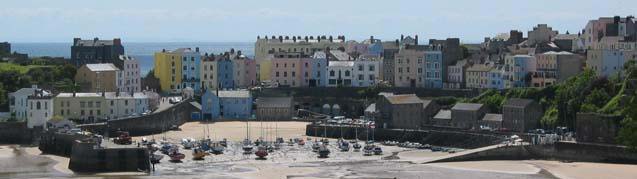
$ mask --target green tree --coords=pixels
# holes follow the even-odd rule
[[[622,144],[628,146],[633,152],[637,152],[637,110],[624,110],[625,119],[622,122],[622,127],[619,132],[618,137],[618,141]],[[627,105],[627,109],[637,109],[637,99],[633,96],[629,103]]]

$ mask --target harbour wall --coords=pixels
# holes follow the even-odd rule
[[[502,135],[454,131],[432,130],[416,130],[394,129],[385,129],[379,128],[366,130],[368,129],[361,127],[349,126],[341,127],[333,125],[321,125],[309,124],[306,128],[306,135],[311,136],[337,138],[341,138],[341,130],[343,138],[348,139],[354,139],[357,135],[359,140],[370,140],[383,141],[387,140],[403,142],[407,141],[433,145],[470,149],[482,147],[497,144],[504,140],[504,136]]]
[[[150,167],[149,160],[149,153],[146,148],[141,147],[121,146],[116,146],[113,148],[108,148],[98,147],[95,138],[85,135],[48,131],[40,138],[39,149],[44,153],[57,155],[71,158],[68,168],[76,172],[89,173],[102,172],[149,171]]]
[[[555,160],[577,162],[591,162],[614,163],[637,164],[637,153],[630,152],[626,147],[601,144],[566,142],[557,142],[553,144],[531,145],[503,146],[487,150],[442,159],[428,162],[430,163],[443,162],[478,161],[489,160],[530,160],[534,159],[539,160]]]
[[[40,136],[44,130],[41,126],[37,126],[33,128],[28,128],[25,122],[0,122],[0,144],[10,144],[37,145]]]
[[[197,112],[201,111],[191,104],[192,100],[190,99],[177,104],[167,109],[157,112],[142,116],[112,120],[102,123],[77,125],[84,130],[89,131],[107,136],[114,133],[119,130],[128,131],[130,135],[137,136],[155,134],[168,130],[173,126],[180,126],[186,122],[191,120],[191,116],[192,112]]]
[[[116,172],[139,171],[150,171],[149,153],[146,148],[94,148],[96,143],[90,142],[76,141],[73,145],[69,165],[69,169],[78,172]]]

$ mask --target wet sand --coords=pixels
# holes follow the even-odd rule
[[[169,162],[167,155],[156,167],[156,171],[151,173],[104,173],[87,175],[83,174],[75,174],[67,168],[69,159],[64,157],[41,154],[37,147],[21,147],[13,145],[0,146],[0,178],[42,178],[59,177],[86,178],[249,178],[267,179],[274,178],[419,178],[425,177],[430,178],[544,178],[633,178],[637,175],[637,165],[602,164],[596,163],[565,163],[554,161],[487,161],[419,164],[418,162],[451,154],[440,152],[402,148],[395,146],[382,146],[384,155],[363,156],[361,152],[342,152],[338,150],[335,139],[330,140],[330,158],[318,158],[311,148],[312,141],[308,141],[305,146],[283,144],[281,149],[270,153],[266,160],[257,160],[254,154],[244,155],[239,141],[245,138],[245,122],[221,122],[207,125],[212,132],[210,137],[216,140],[227,138],[231,143],[223,155],[211,155],[200,161],[193,161],[191,150],[181,150],[187,156],[181,163]],[[189,122],[182,126],[180,131],[170,131],[165,134],[155,135],[156,140],[166,136],[170,142],[179,143],[182,138],[189,137],[198,139],[204,137],[205,124],[197,122]],[[286,139],[293,138],[304,138],[306,122],[279,122],[278,134]],[[261,135],[261,122],[251,122],[251,136],[253,140]],[[264,127],[274,127],[275,122],[264,123]],[[274,130],[270,130],[267,136],[274,136]],[[138,142],[142,137],[134,137]]]

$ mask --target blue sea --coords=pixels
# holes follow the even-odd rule
[[[155,52],[163,51],[161,49],[172,50],[179,48],[192,48],[199,47],[201,53],[214,53],[216,54],[228,51],[233,47],[236,51],[241,50],[243,54],[252,57],[254,56],[254,42],[156,42],[145,42],[143,43],[124,43],[125,53],[139,60],[142,74],[145,74],[152,69],[154,64],[153,60],[153,56]],[[40,57],[45,56],[70,58],[71,49],[72,43],[12,43],[12,51],[16,51],[19,53],[25,53],[32,57]]]

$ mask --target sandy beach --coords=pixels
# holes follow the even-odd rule
[[[168,141],[180,141],[181,139],[189,137],[197,139],[201,139],[205,137],[215,140],[220,140],[224,138],[230,141],[241,141],[245,139],[248,133],[249,133],[251,140],[255,140],[262,136],[264,137],[273,138],[276,136],[282,137],[286,139],[295,138],[306,138],[305,133],[305,126],[310,123],[304,122],[251,122],[243,122],[234,121],[230,122],[205,123],[201,122],[189,122],[182,125],[178,131],[169,131],[163,134],[144,136],[134,137],[133,140],[140,141],[142,137],[150,139],[154,137],[157,141],[165,137]],[[206,130],[210,131],[208,136],[204,135]],[[246,130],[246,126],[249,126],[249,131]]]
[[[304,146],[283,144],[280,149],[270,153],[266,160],[257,160],[254,154],[244,154],[240,143],[246,136],[246,122],[223,122],[206,124],[198,122],[189,122],[180,127],[180,131],[171,131],[154,136],[158,140],[165,136],[169,141],[178,144],[182,138],[189,137],[198,139],[203,138],[205,129],[210,128],[210,137],[217,141],[225,137],[231,142],[222,155],[210,155],[199,161],[192,160],[192,151],[182,149],[182,153],[186,154],[186,158],[178,163],[169,162],[167,157],[155,166],[157,171],[146,174],[137,172],[125,173],[76,174],[68,169],[69,159],[64,157],[42,154],[37,147],[27,147],[15,145],[0,145],[0,178],[38,178],[61,177],[84,178],[111,178],[115,177],[138,178],[255,178],[260,179],[283,178],[418,178],[425,176],[429,178],[528,178],[532,179],[565,178],[633,178],[637,175],[637,165],[606,164],[596,163],[566,163],[555,161],[532,160],[524,161],[481,161],[423,164],[419,162],[454,154],[380,145],[383,149],[383,155],[363,156],[361,152],[348,151],[344,152],[339,150],[336,145],[336,139],[330,139],[329,148],[331,152],[329,158],[318,158],[311,148],[312,141],[308,141]],[[278,125],[278,136],[288,139],[293,138],[304,138],[306,122],[263,122],[263,131],[260,122],[250,122],[250,137],[254,140],[263,135],[273,139],[277,132],[274,128]],[[134,140],[140,141],[142,137],[135,137]],[[142,136],[149,138],[153,136]]]

